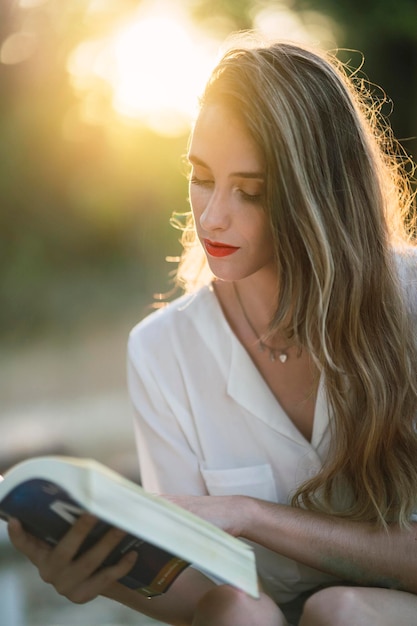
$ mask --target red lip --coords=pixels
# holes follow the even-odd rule
[[[231,255],[239,249],[239,247],[232,246],[221,242],[214,242],[207,239],[203,239],[204,246],[208,254],[214,257],[223,257]]]

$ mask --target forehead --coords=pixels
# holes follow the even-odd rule
[[[238,164],[240,171],[259,170],[262,166],[262,159],[259,149],[239,116],[222,104],[209,104],[202,107],[198,117],[191,137],[189,153],[190,161],[194,156],[212,166],[220,161],[232,164],[234,170]]]

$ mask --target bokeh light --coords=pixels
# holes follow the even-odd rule
[[[31,32],[20,31],[12,34],[6,38],[1,47],[0,52],[0,62],[6,65],[14,65],[22,62],[30,58],[36,49],[37,45],[37,38],[35,34]]]
[[[340,29],[331,18],[317,11],[293,11],[290,7],[288,2],[278,2],[268,5],[260,9],[256,14],[254,18],[254,28],[260,32],[268,39],[275,39],[280,38],[300,42],[318,45],[324,48],[333,48],[337,47],[336,41],[340,38]]]
[[[110,86],[113,110],[121,117],[139,121],[158,133],[165,135],[178,135],[187,131],[196,106],[199,94],[214,62],[218,43],[193,25],[185,13],[171,3],[154,3],[142,5],[138,11],[105,38],[82,42],[69,57],[68,67],[74,86],[85,92],[98,89],[98,79]]]
[[[74,86],[82,95],[81,116],[84,122],[100,124],[109,123],[109,113],[104,103],[110,99],[112,114],[117,118],[139,123],[164,136],[176,136],[188,132],[201,91],[222,46],[220,41],[203,29],[203,25],[192,21],[186,9],[187,3],[175,3],[162,0],[140,2],[139,8],[122,21],[115,24],[110,32],[101,38],[86,40],[79,44],[69,57],[67,66]],[[320,43],[334,41],[333,24],[318,13],[295,13],[285,1],[271,4],[261,4],[254,12],[253,25],[260,35],[267,39],[282,38]]]

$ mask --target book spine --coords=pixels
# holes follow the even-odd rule
[[[138,592],[150,598],[165,593],[174,581],[179,575],[189,564],[189,563],[179,558],[174,557],[164,565],[149,585],[137,589]]]

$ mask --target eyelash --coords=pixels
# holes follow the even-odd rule
[[[190,178],[190,183],[199,186],[204,187],[208,187],[212,185],[213,185],[213,181],[209,180],[199,179],[194,176]]]
[[[238,191],[243,200],[250,202],[259,202],[262,198],[262,194],[249,194],[238,188]],[[206,180],[197,178],[194,176],[190,178],[190,184],[196,185],[204,188],[208,188],[214,184],[214,181],[210,180]]]

